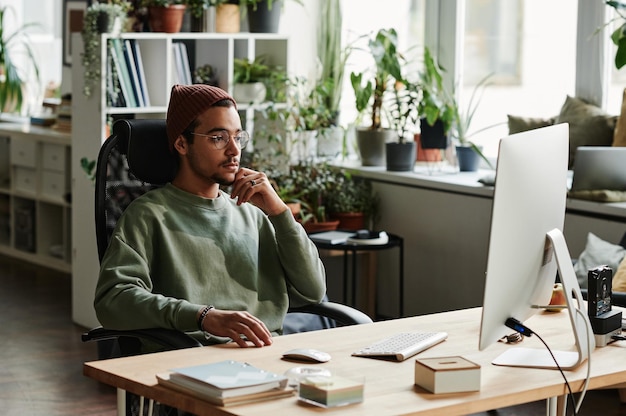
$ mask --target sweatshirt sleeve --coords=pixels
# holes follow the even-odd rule
[[[289,290],[290,306],[297,306],[321,302],[326,292],[326,276],[324,266],[319,256],[318,250],[314,243],[310,240],[303,227],[294,219],[289,210],[269,218],[275,229],[278,255],[286,275]]]
[[[164,328],[191,331],[197,330],[196,315],[201,305],[195,305],[185,300],[168,297],[152,292],[152,283],[148,266],[146,260],[135,250],[118,236],[114,235],[102,263],[94,301],[94,305],[97,317],[102,325],[109,328],[123,330],[147,328]]]

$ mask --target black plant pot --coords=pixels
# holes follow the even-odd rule
[[[444,133],[444,128],[442,120],[438,120],[431,126],[424,117],[420,121],[421,138],[420,136],[422,149],[446,149],[449,144],[449,138]]]
[[[402,143],[386,143],[386,165],[388,171],[412,171],[414,167],[416,158],[416,143],[413,141]]]
[[[459,169],[460,171],[469,172],[477,171],[479,167],[480,163],[480,156],[472,147],[466,146],[456,146],[456,152],[458,163]]]
[[[269,9],[266,1],[259,2],[256,6],[256,10],[253,10],[255,6],[248,5],[247,11],[249,32],[254,33],[277,33],[278,31],[281,13],[282,4],[282,0],[273,0],[271,10]]]

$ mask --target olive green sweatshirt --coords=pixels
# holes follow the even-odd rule
[[[199,333],[196,316],[202,305],[212,305],[218,309],[247,311],[262,320],[271,332],[279,335],[288,306],[320,302],[326,291],[324,268],[316,248],[288,210],[274,217],[269,217],[256,207],[248,203],[237,206],[236,201],[224,192],[213,200],[197,196],[169,185],[149,192],[131,203],[118,222],[102,262],[94,303],[97,316],[102,326],[114,329],[166,328]]]

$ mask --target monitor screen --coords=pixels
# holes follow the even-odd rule
[[[481,351],[513,331],[504,324],[509,317],[523,322],[539,310],[532,305],[548,305],[557,273],[557,265],[550,241],[545,235],[553,229],[563,230],[567,188],[569,130],[567,124],[560,124],[508,136],[500,141],[491,222],[489,245],[479,345]]]

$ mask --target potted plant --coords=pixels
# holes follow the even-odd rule
[[[326,204],[327,199],[332,191],[336,178],[331,167],[326,163],[315,163],[307,161],[289,167],[289,175],[293,178],[294,192],[296,192],[301,203],[301,209],[299,220],[307,232],[315,232],[319,231],[332,230],[338,228],[339,220],[329,220]]]
[[[450,130],[452,136],[456,142],[456,153],[460,171],[476,171],[481,158],[493,169],[491,162],[483,155],[481,147],[469,140],[471,136],[494,126],[493,125],[485,127],[470,133],[470,129],[473,118],[481,99],[485,88],[492,74],[488,74],[478,82],[473,90],[467,107],[465,111],[461,110],[459,105],[453,94],[450,99],[453,116]]]
[[[368,107],[371,121],[368,127],[356,128],[357,143],[361,157],[361,161],[364,166],[385,166],[385,142],[396,140],[396,132],[389,128],[383,128],[381,119],[383,102],[384,97],[396,80],[401,80],[401,57],[397,49],[397,32],[393,29],[381,29],[368,43],[370,54],[374,61],[374,65],[368,73],[364,72],[358,73],[352,72],[350,78],[355,95],[356,108],[360,119]],[[365,78],[370,75],[370,79]]]
[[[270,86],[274,98],[278,92],[274,88],[279,87],[279,80],[285,80],[286,77],[285,72],[281,68],[273,67],[266,63],[264,56],[260,56],[252,60],[245,58],[234,58],[233,86],[233,97],[238,102],[243,103],[258,104],[266,100],[267,96],[268,86]]]
[[[209,27],[207,19],[208,17],[206,11],[211,7],[224,2],[221,0],[185,0],[188,11],[190,15],[190,32],[206,32]]]
[[[142,0],[142,6],[147,7],[148,13],[148,24],[152,32],[179,33],[182,26],[184,14],[187,7],[184,0]]]
[[[280,20],[280,15],[284,0],[240,0],[239,2],[244,16],[247,16],[249,31],[253,33],[277,33]],[[303,5],[302,0],[295,0],[298,4]]]
[[[29,29],[38,26],[33,23],[27,23],[22,25],[12,32],[8,32],[5,27],[9,18],[7,11],[15,12],[10,6],[0,7],[0,75],[0,112],[21,112],[24,99],[24,91],[27,75],[32,70],[36,80],[36,85],[39,85],[40,80],[39,73],[39,68],[31,47],[30,40],[28,34]],[[24,57],[23,62],[17,58],[20,54]]]
[[[205,84],[213,86],[218,86],[218,81],[217,74],[215,68],[209,64],[205,64],[198,67],[194,70],[193,77],[193,82],[196,84]]]
[[[333,184],[333,189],[329,193],[325,204],[330,218],[335,219],[340,221],[338,227],[340,229],[355,230],[371,228],[372,223],[376,214],[379,198],[373,191],[371,182],[365,178],[355,177],[347,170],[338,168],[334,170],[336,178]]]
[[[131,4],[124,2],[117,2],[115,3],[93,3],[88,7],[84,17],[81,34],[83,42],[82,64],[84,68],[84,77],[83,94],[87,97],[91,96],[93,87],[99,82],[100,78],[101,61],[100,56],[100,35],[104,33],[115,33],[121,31]]]
[[[314,81],[312,86],[310,81],[303,77],[298,76],[288,80],[288,87],[287,110],[288,116],[286,124],[291,138],[288,149],[293,164],[297,163],[317,156],[317,144],[320,133],[331,126],[333,116],[328,107],[326,99],[333,84],[333,79]]]
[[[352,46],[342,47],[342,17],[340,0],[327,0],[321,3],[320,17],[318,21],[317,40],[317,54],[320,71],[319,78],[320,84],[324,85],[325,93],[323,100],[331,118],[328,126],[323,128],[318,135],[318,148],[317,153],[319,157],[335,158],[344,151],[344,130],[339,124],[340,107],[344,81],[345,67],[352,50]]]
[[[419,119],[419,114],[417,108],[420,101],[421,93],[421,87],[416,83],[405,78],[396,81],[393,88],[393,92],[387,102],[387,108],[391,126],[397,132],[398,142],[386,142],[386,160],[387,170],[392,171],[409,171],[413,170],[416,158],[416,144],[414,138],[415,133]]]
[[[423,69],[420,73],[420,83],[422,90],[422,96],[418,106],[418,112],[421,118],[420,123],[421,137],[420,135],[421,147],[425,149],[444,149],[448,147],[448,135],[454,119],[454,104],[451,100],[451,96],[446,90],[443,83],[443,71],[434,58],[428,47],[424,48],[424,56]]]
[[[241,20],[240,11],[241,9],[239,0],[212,0],[215,7],[215,31],[219,33],[236,33],[240,32],[241,24]]]

